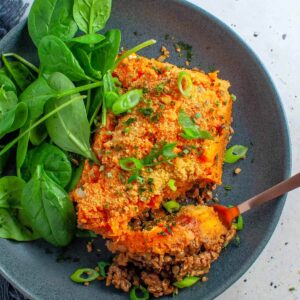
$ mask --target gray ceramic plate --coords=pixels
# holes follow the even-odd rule
[[[232,92],[237,95],[237,101],[234,106],[234,126],[236,133],[233,138],[232,145],[237,143],[249,146],[249,154],[247,159],[235,165],[225,165],[224,170],[223,183],[233,185],[233,190],[227,194],[220,187],[218,193],[224,204],[237,203],[286,178],[290,171],[290,162],[289,139],[286,123],[278,95],[264,68],[250,49],[227,27],[208,13],[184,1],[174,0],[115,0],[111,19],[107,27],[121,28],[123,33],[123,45],[127,48],[147,39],[154,38],[158,40],[157,46],[144,50],[143,54],[152,57],[158,57],[160,45],[166,45],[169,49],[173,49],[173,40],[165,40],[165,35],[173,36],[176,41],[184,41],[193,46],[193,66],[200,66],[206,70],[212,66],[222,71],[219,76],[232,82]],[[30,298],[37,299],[129,299],[127,295],[98,282],[92,284],[87,288],[73,283],[68,279],[73,270],[82,266],[94,267],[98,260],[105,258],[108,254],[100,241],[103,250],[99,253],[87,254],[85,247],[87,240],[76,240],[66,249],[55,249],[43,242],[27,243],[17,243],[0,239],[0,269],[4,276]],[[255,260],[267,243],[277,223],[284,204],[284,196],[276,202],[271,203],[258,210],[253,211],[245,215],[245,230],[240,233],[241,243],[239,248],[232,245],[225,250],[218,261],[212,267],[208,281],[182,291],[176,299],[212,299],[226,289],[242,275]],[[0,43],[0,52],[15,51],[36,63],[36,51],[29,38],[25,24],[21,24],[6,36]],[[171,62],[182,66],[184,60],[172,50]],[[232,176],[232,170],[238,166],[242,168],[242,173],[238,176]]]

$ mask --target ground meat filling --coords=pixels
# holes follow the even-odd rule
[[[202,276],[208,273],[212,262],[218,258],[222,249],[235,235],[235,229],[231,228],[226,235],[222,236],[218,242],[208,247],[207,245],[198,243],[190,244],[183,252],[174,254],[156,255],[147,254],[139,255],[128,253],[120,253],[114,257],[113,263],[109,270],[106,285],[113,285],[117,288],[127,292],[133,286],[143,285],[148,289],[150,293],[157,297],[174,293],[178,289],[171,283],[181,280],[186,276]]]

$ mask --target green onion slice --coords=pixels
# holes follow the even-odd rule
[[[187,72],[183,71],[179,73],[178,82],[178,87],[181,93],[184,97],[189,97],[191,94],[191,92],[193,85],[190,75]],[[182,86],[185,85],[185,87]]]
[[[141,161],[141,160],[131,157],[127,158],[123,158],[119,160],[119,164],[122,169],[126,171],[137,171],[142,169],[143,165]]]
[[[234,163],[241,159],[245,158],[248,150],[248,148],[242,145],[235,145],[226,150],[224,158],[224,161],[227,163]]]
[[[133,300],[148,300],[149,298],[149,291],[145,288],[141,286],[137,287],[136,286],[132,288],[130,292],[130,299]],[[139,291],[142,293],[142,296],[138,297],[136,292]]]
[[[179,211],[180,207],[180,204],[177,202],[172,200],[170,201],[165,202],[162,204],[165,209],[170,213],[177,211]]]
[[[138,104],[141,99],[143,94],[142,90],[131,90],[123,95],[113,104],[112,109],[113,114],[118,115],[122,113],[126,112],[134,107]]]
[[[176,181],[174,179],[170,179],[168,183],[168,185],[171,190],[175,192],[177,189],[176,184],[175,186]]]
[[[200,279],[199,277],[193,276],[186,276],[183,280],[175,282],[174,284],[173,282],[173,285],[179,288],[184,288],[189,287],[193,285],[199,281]]]
[[[242,215],[238,216],[237,221],[233,224],[236,229],[236,230],[241,231],[239,230],[243,230],[244,226],[244,221],[242,216],[240,216]]]
[[[243,217],[242,215],[239,215],[235,220],[233,223],[233,227],[234,226],[236,230],[239,230],[237,231],[243,230],[244,226],[244,222]],[[229,209],[230,208],[234,207],[232,205],[228,205]]]
[[[82,283],[94,281],[98,276],[99,278],[99,273],[94,270],[95,269],[87,268],[81,268],[79,269],[78,269],[70,276],[71,280],[78,283]]]
[[[101,276],[105,278],[107,277],[107,274],[105,268],[111,265],[112,264],[106,261],[101,261],[99,262],[98,263],[100,277]]]
[[[120,97],[118,94],[112,91],[107,91],[109,92],[105,92],[104,94],[106,107],[109,109],[111,109],[113,105]]]

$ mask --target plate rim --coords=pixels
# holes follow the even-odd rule
[[[274,95],[276,107],[281,115],[282,121],[282,129],[284,133],[283,139],[285,140],[286,148],[284,178],[291,176],[292,159],[291,146],[291,141],[286,112],[283,106],[281,98],[266,66],[251,47],[244,41],[242,37],[229,26],[211,13],[199,6],[186,0],[171,0],[171,2],[186,6],[194,10],[198,13],[204,15],[213,22],[220,28],[228,33],[250,56],[255,62],[265,76],[265,80]],[[287,196],[287,194],[277,198],[278,205],[268,231],[266,235],[252,254],[245,262],[239,271],[226,280],[208,295],[207,300],[214,299],[230,287],[240,278],[246,273],[249,268],[253,265],[269,242],[276,229],[284,207]],[[18,282],[14,281],[13,276],[4,270],[0,262],[0,273],[6,280],[20,291],[24,295],[30,299],[41,299],[34,296],[28,289]],[[28,16],[8,32],[2,40],[0,40],[0,48],[17,32],[27,24]]]

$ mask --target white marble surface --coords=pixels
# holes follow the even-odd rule
[[[268,70],[280,94],[287,117],[290,132],[292,148],[292,175],[300,171],[300,64],[300,0],[189,0],[213,14],[228,25],[245,40],[261,59]],[[287,202],[279,223],[269,243],[257,260],[244,276],[221,295],[216,300],[254,300],[290,300],[300,299],[300,188],[288,195]]]

